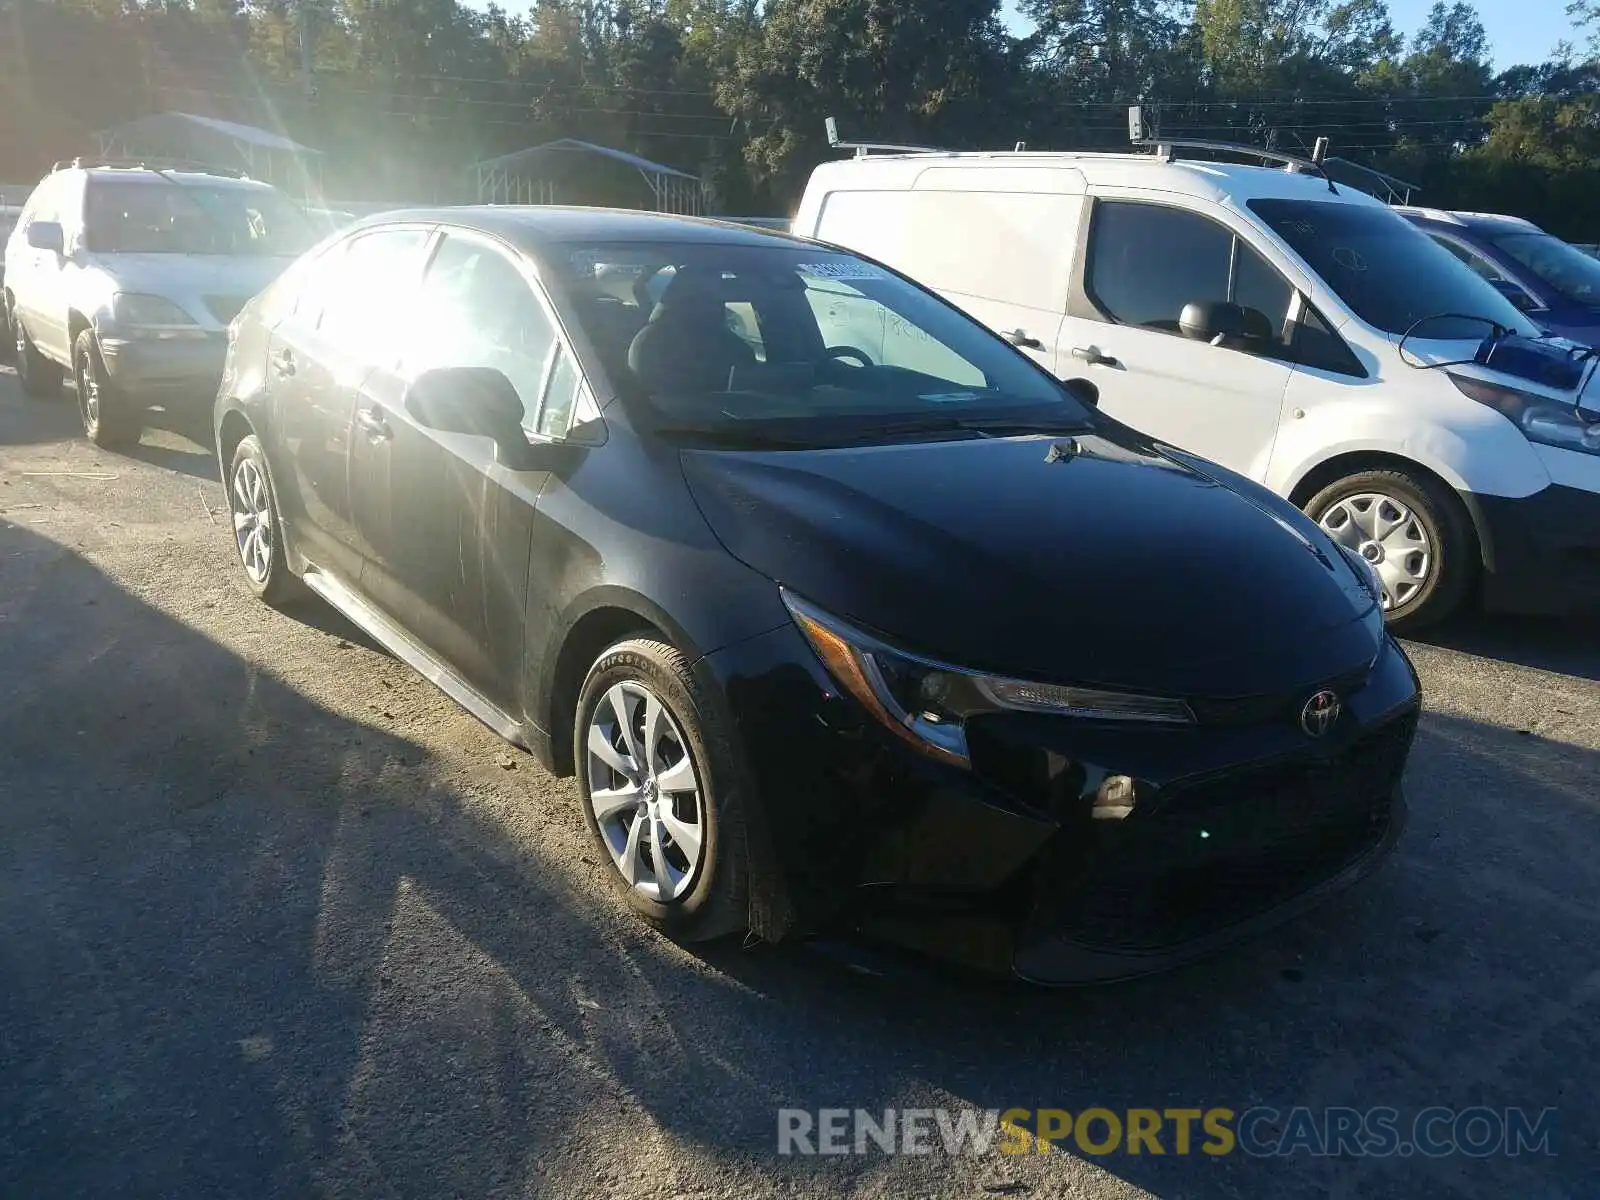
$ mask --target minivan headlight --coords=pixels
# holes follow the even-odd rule
[[[184,309],[169,299],[155,295],[131,293],[117,293],[112,299],[112,316],[118,327],[137,336],[166,337],[181,337],[204,336],[204,332]]]
[[[1530,441],[1554,447],[1600,455],[1600,421],[1587,420],[1577,406],[1500,384],[1446,372],[1458,390],[1468,397],[1500,412],[1518,426]]]
[[[1042,713],[1088,720],[1174,724],[1192,724],[1195,716],[1183,700],[1029,681],[988,675],[922,658],[898,649],[784,590],[781,595],[793,618],[835,680],[889,730],[936,759],[963,767],[971,767],[964,722],[973,715],[1008,711]]]

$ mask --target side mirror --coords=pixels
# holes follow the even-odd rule
[[[1099,391],[1097,386],[1088,379],[1080,377],[1062,380],[1062,386],[1068,394],[1086,406],[1092,408],[1097,408],[1099,403]]]
[[[1538,307],[1536,300],[1519,286],[1505,279],[1490,279],[1490,283],[1502,296],[1508,300],[1520,311],[1525,312],[1532,311]]]
[[[1222,301],[1198,301],[1185,304],[1179,319],[1179,330],[1185,337],[1217,345],[1245,338],[1248,332],[1245,312],[1238,304]]]
[[[36,220],[30,222],[26,231],[27,244],[34,249],[50,251],[58,255],[63,254],[65,243],[63,226],[57,222]]]
[[[434,430],[487,437],[495,443],[498,460],[515,469],[525,468],[529,463],[531,447],[522,426],[524,410],[520,396],[506,374],[492,367],[446,367],[423,372],[412,382],[405,395],[405,409],[420,425]]]

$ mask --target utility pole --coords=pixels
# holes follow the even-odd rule
[[[315,90],[312,72],[313,52],[309,0],[296,0],[296,15],[300,57],[300,67],[302,90],[308,107],[314,96]]]

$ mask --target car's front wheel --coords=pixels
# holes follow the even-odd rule
[[[36,398],[48,398],[60,395],[64,376],[62,368],[39,351],[28,334],[21,319],[14,314],[11,321],[14,349],[14,365],[24,394]]]
[[[80,414],[86,435],[91,442],[103,448],[115,448],[137,442],[141,431],[138,411],[111,381],[92,331],[86,329],[79,333],[74,346],[74,368]]]
[[[1383,586],[1383,605],[1388,623],[1396,630],[1416,629],[1446,618],[1460,606],[1467,594],[1475,572],[1474,539],[1468,518],[1458,502],[1431,479],[1400,469],[1358,471],[1325,487],[1306,504],[1306,511],[1330,536],[1371,563]]]
[[[237,550],[248,583],[254,593],[267,604],[278,605],[298,596],[301,585],[288,566],[283,543],[281,517],[263,447],[256,435],[250,434],[241,440],[234,454],[228,475],[227,490]]]
[[[580,693],[574,732],[574,751],[585,823],[607,858],[607,876],[633,909],[668,934],[685,941],[705,940],[744,929],[747,923],[747,873],[737,758],[712,698],[706,695],[676,648],[641,637],[613,645],[594,663]]]

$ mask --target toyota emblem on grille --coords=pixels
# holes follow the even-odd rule
[[[1322,690],[1310,697],[1302,708],[1300,719],[1301,727],[1307,735],[1314,738],[1321,738],[1329,732],[1337,720],[1342,710],[1342,704],[1337,694],[1330,690]]]

